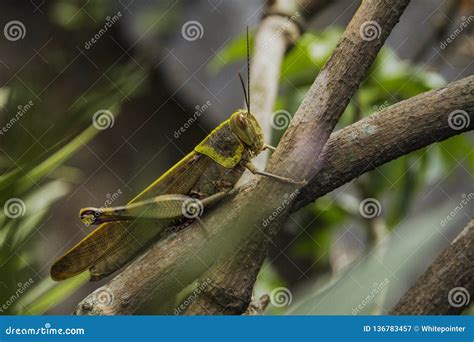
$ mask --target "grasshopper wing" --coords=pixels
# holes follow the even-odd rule
[[[99,259],[94,264],[90,269],[91,281],[97,281],[105,277],[119,269],[135,257],[153,242],[157,240],[163,230],[171,221],[161,220],[158,222],[145,222],[135,221],[119,233],[115,240],[115,246],[112,248]]]
[[[165,225],[161,220],[159,225],[152,222],[124,221],[126,222],[111,222],[103,223],[54,263],[51,269],[51,277],[55,280],[64,280],[91,268],[92,274],[92,280],[96,280],[113,272],[122,266],[132,258],[158,234]],[[209,160],[201,155],[191,152],[174,166],[128,203],[150,198],[164,194],[188,194],[207,166]]]

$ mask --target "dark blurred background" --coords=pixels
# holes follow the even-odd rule
[[[160,1],[156,0],[82,1],[77,0],[27,1],[12,0],[0,2],[0,23],[4,29],[0,42],[0,124],[3,128],[0,138],[0,181],[2,205],[13,199],[19,204],[20,215],[3,213],[0,234],[0,304],[8,304],[2,313],[19,314],[69,314],[77,302],[97,286],[80,277],[58,285],[48,278],[51,263],[90,231],[78,218],[79,209],[86,206],[103,206],[107,203],[124,204],[187,153],[215,127],[244,102],[236,73],[245,66],[242,38],[247,25],[253,33],[261,18],[265,3],[261,1]],[[353,309],[371,290],[372,284],[390,280],[382,296],[364,307],[363,313],[384,313],[474,214],[474,201],[468,202],[445,227],[440,222],[474,192],[473,180],[474,170],[473,136],[469,133],[413,153],[376,170],[323,198],[292,216],[275,241],[256,288],[257,296],[281,286],[290,289],[295,301],[302,301],[303,313],[353,313]],[[389,38],[370,74],[341,120],[339,128],[401,100],[472,74],[474,69],[473,21],[474,7],[471,1],[414,0]],[[289,53],[283,65],[279,97],[275,108],[294,113],[310,84],[335,45],[339,36],[357,8],[360,1],[334,1],[309,21],[306,35]],[[380,229],[392,238],[390,248],[397,253],[386,257],[385,263],[374,263],[368,250],[378,244],[373,229]],[[361,217],[358,203],[365,198],[377,198],[382,212],[375,220]],[[356,273],[364,274],[366,285],[359,283],[350,295],[343,291]],[[197,27],[199,36],[190,38],[182,30],[191,20]],[[175,134],[199,110],[203,113],[181,134]],[[335,289],[330,287],[336,280],[344,283]],[[276,131],[273,138],[274,143],[283,132]],[[367,274],[356,267],[370,268]],[[459,31],[450,43],[446,39]]]

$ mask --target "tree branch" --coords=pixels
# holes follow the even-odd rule
[[[406,292],[390,313],[393,315],[436,315],[459,314],[466,309],[474,298],[474,219],[464,229],[458,236],[436,259],[428,268],[423,275],[419,277],[415,284]]]
[[[206,307],[217,313],[228,307],[232,313],[242,313],[249,304],[254,280],[248,278],[257,273],[264,258],[255,259],[255,251],[267,237],[275,234],[279,224],[287,216],[289,207],[288,198],[300,192],[300,187],[262,178],[239,192],[234,198],[223,203],[202,218],[208,235],[204,236],[196,223],[172,236],[158,242],[106,285],[96,291],[81,302],[76,310],[76,314],[120,314],[131,313],[155,291],[159,293],[164,304],[185,286],[201,276],[216,261],[233,254],[239,257],[228,258],[222,265],[233,271],[223,277],[213,277],[210,285],[204,290],[205,296],[199,298],[210,299]],[[270,161],[268,171],[294,178],[313,179],[325,163],[320,153],[334,127],[382,45],[408,4],[408,0],[394,2],[388,1],[365,0],[358,10],[331,57],[315,81],[297,112],[278,149]],[[361,29],[368,21],[377,23],[381,29],[374,40],[363,39]],[[263,221],[283,206],[284,210],[275,224],[266,226]],[[112,295],[112,303],[102,303],[96,300],[99,291],[106,291]],[[243,245],[247,241],[244,252],[235,248]]]
[[[424,93],[405,101],[393,105],[378,113],[364,119],[333,134],[327,144],[323,152],[325,163],[319,174],[311,180],[308,186],[304,188],[292,207],[290,211],[296,211],[307,204],[367,172],[385,163],[435,142],[444,140],[460,133],[474,129],[474,75],[449,84],[442,88]],[[241,266],[246,269],[233,277],[235,286],[246,288],[252,288],[259,271],[258,263],[251,263]],[[245,256],[247,260],[263,260],[266,256],[265,241],[261,240],[253,246],[251,251],[245,250],[240,252],[239,257]],[[211,274],[214,278],[220,278],[224,279],[235,273],[235,266],[223,264],[219,272]],[[194,303],[201,306],[201,311],[205,307],[199,298]],[[219,311],[228,313],[224,307]]]
[[[268,172],[289,177],[309,180],[316,176],[325,163],[321,152],[333,129],[386,39],[399,19],[409,2],[409,0],[393,2],[367,0],[363,2],[349,24],[334,51],[309,90],[281,141],[278,149],[269,162]],[[266,179],[260,179],[258,186],[259,191],[253,192],[246,199],[244,215],[252,215],[253,219],[241,220],[241,224],[257,228],[256,233],[246,240],[243,249],[226,259],[221,259],[206,276],[212,279],[213,286],[209,286],[189,307],[187,314],[241,314],[250,302],[254,282],[268,250],[268,237],[272,237],[287,216],[289,207],[287,200],[301,191],[298,187],[282,186]],[[279,218],[269,225],[265,225],[266,218],[272,217],[278,208]],[[375,36],[367,35],[366,29],[370,25],[375,31]],[[263,204],[256,210],[253,206]]]
[[[293,210],[298,210],[307,204],[367,172],[390,161],[435,142],[444,140],[460,133],[474,129],[474,75],[451,83],[439,89],[423,93],[407,100],[395,104],[356,123],[333,133],[323,152],[325,163],[317,177],[313,178],[294,203]]]
[[[396,104],[370,117],[364,119],[333,134],[328,142],[324,152],[327,161],[321,172],[310,183],[297,199],[292,211],[296,210],[311,201],[333,190],[365,172],[396,158],[437,141],[443,140],[462,132],[474,129],[474,75],[462,80],[451,83],[440,89],[421,94],[411,99]],[[124,314],[133,312],[138,304],[144,301],[155,286],[160,287],[159,280],[174,279],[174,266],[185,259],[180,257],[187,253],[188,258],[192,253],[188,253],[205,242],[199,227],[191,227],[156,245],[148,253],[149,264],[138,260],[106,285],[87,297],[78,307],[77,314]],[[471,122],[459,131],[450,127],[449,114],[456,110],[464,111],[468,114],[466,122]],[[235,279],[244,287],[251,287],[259,269],[258,265],[250,266],[242,279]],[[116,302],[111,308],[98,303],[96,293],[112,293]],[[248,258],[258,260],[265,257],[266,252],[255,247]],[[256,186],[255,181],[240,191],[244,192]],[[232,210],[232,202],[223,204],[228,210]],[[142,292],[134,287],[139,286],[146,288],[146,292]],[[153,284],[150,280],[156,273],[157,278]],[[203,274],[196,271],[196,278]],[[376,129],[368,129],[376,124]],[[362,139],[361,144],[357,143],[358,139]],[[140,275],[139,282],[134,281]],[[203,265],[198,263],[202,271]]]
[[[264,17],[257,31],[255,38],[255,47],[252,60],[250,92],[251,94],[251,111],[255,115],[261,126],[265,137],[270,140],[272,131],[271,122],[271,116],[277,95],[282,60],[288,48],[296,42],[299,38],[301,33],[297,20],[301,17],[297,7],[288,9],[284,15],[274,14],[269,15],[269,6]],[[258,168],[263,169],[266,163],[266,154],[262,154],[253,161]],[[276,12],[276,2],[271,9]]]

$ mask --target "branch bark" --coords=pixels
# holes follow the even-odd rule
[[[433,263],[408,291],[404,295],[391,311],[390,314],[395,315],[446,315],[459,314],[466,309],[474,298],[474,219],[464,229],[452,243],[438,257]]]
[[[460,133],[474,129],[474,75],[458,81],[453,82],[442,88],[424,93],[405,101],[393,105],[378,113],[364,119],[333,134],[327,144],[323,152],[325,163],[319,174],[310,181],[297,198],[291,209],[294,212],[309,203],[365,173],[385,163],[435,142],[444,140]],[[237,274],[235,265],[223,264],[218,272],[215,266],[206,276],[212,279],[231,279],[225,286],[251,289],[260,269],[259,264],[250,262],[250,260],[263,261],[266,256],[265,241],[261,240],[250,248],[248,246],[234,258],[241,260],[244,256],[248,263],[241,266],[243,271]],[[200,313],[210,306],[199,297],[193,304],[195,309]],[[219,313],[231,313],[227,308],[221,307]]]
[[[451,83],[441,89],[428,92],[389,107],[382,111],[343,129],[332,135],[324,151],[326,162],[322,170],[301,193],[291,210],[295,211],[311,201],[326,194],[365,172],[396,158],[437,141],[443,140],[463,132],[474,129],[474,75],[462,80]],[[205,244],[206,240],[198,226],[188,228],[152,247],[147,253],[134,262],[124,271],[80,303],[76,311],[77,314],[122,314],[133,313],[137,306],[148,298],[151,291],[164,288],[164,283],[173,288],[177,266],[193,256],[193,251]],[[467,125],[458,130],[451,128],[449,116],[455,110],[467,112]],[[252,287],[254,279],[259,270],[258,265],[250,265],[241,279],[234,279],[244,287]],[[235,199],[222,203],[222,210],[213,213],[217,218],[216,225],[232,208]],[[105,306],[98,303],[98,293],[113,294],[114,305]],[[258,260],[265,257],[265,251],[255,248],[247,258]],[[189,275],[190,281],[201,276],[206,269],[202,263],[197,261],[195,277]],[[243,193],[255,188],[257,182],[253,181],[239,191]],[[374,126],[375,121],[377,129],[366,129]],[[206,224],[206,229],[212,228]]]
[[[242,313],[249,304],[254,280],[249,278],[258,272],[264,257],[256,259],[262,253],[254,253],[261,245],[266,252],[267,237],[275,234],[280,223],[287,215],[290,207],[287,196],[301,192],[299,187],[261,178],[215,209],[203,218],[208,235],[204,236],[196,224],[156,244],[107,284],[90,295],[78,305],[76,314],[120,314],[131,313],[155,291],[159,291],[164,302],[201,275],[217,260],[223,260],[221,270],[205,290],[205,295],[198,298],[206,300],[206,311],[197,311],[191,306],[191,313],[209,313],[220,313],[224,307],[233,313]],[[313,179],[325,162],[321,151],[341,114],[359,85],[382,45],[408,4],[408,0],[393,2],[387,1],[365,0],[355,15],[331,57],[315,81],[297,112],[278,149],[270,161],[268,171],[292,178]],[[369,22],[377,22],[380,30],[374,39],[369,40],[361,34],[361,30]],[[262,222],[283,206],[284,211],[275,223],[267,226]],[[96,300],[99,291],[106,291],[112,294],[113,303],[101,303]],[[238,250],[235,246],[244,246],[244,250]],[[223,259],[232,254],[236,257]],[[227,275],[225,270],[233,270]]]
[[[319,74],[299,108],[268,166],[270,172],[294,178],[296,174],[302,179],[311,179],[319,172],[324,163],[321,151],[340,116],[358,87],[381,47],[410,1],[398,1],[394,4],[389,2],[368,0],[363,2],[351,21],[330,58]],[[245,241],[245,245],[241,251],[227,259],[223,259],[207,274],[214,282],[198,297],[188,309],[187,314],[241,314],[250,302],[254,282],[265,257],[268,245],[268,237],[273,236],[288,214],[287,198],[299,193],[300,189],[287,186],[278,186],[266,179],[260,179],[260,193],[253,192],[246,201],[252,205],[263,203],[273,210],[262,209],[257,212],[250,207],[244,214],[250,213],[259,219],[247,222],[257,227],[257,233]],[[262,220],[273,216],[275,209],[279,209],[279,218],[270,225],[262,224]],[[373,25],[377,31],[375,37],[367,37],[365,27]]]
[[[367,172],[390,161],[435,142],[444,140],[460,133],[474,129],[474,76],[470,76],[451,83],[442,88],[424,93],[391,106],[333,134],[324,149],[323,156],[326,161],[319,175],[312,179],[296,200],[293,206],[293,210],[298,210],[313,200],[322,196]]]

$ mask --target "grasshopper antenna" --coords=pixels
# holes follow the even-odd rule
[[[249,100],[247,95],[246,86],[245,88],[245,83],[240,72],[238,74],[242,87],[244,93],[244,97],[247,108],[247,109],[250,113],[249,104]]]
[[[244,94],[244,97],[248,112],[250,112],[250,55],[249,36],[249,32],[248,27],[247,25],[246,38],[247,36],[246,42],[247,40],[247,86],[246,88],[245,83],[242,76],[240,72],[238,74]]]
[[[246,33],[247,53],[247,102],[248,100],[247,104],[248,110],[250,113],[250,54],[249,35],[249,30],[247,25],[246,29]]]

